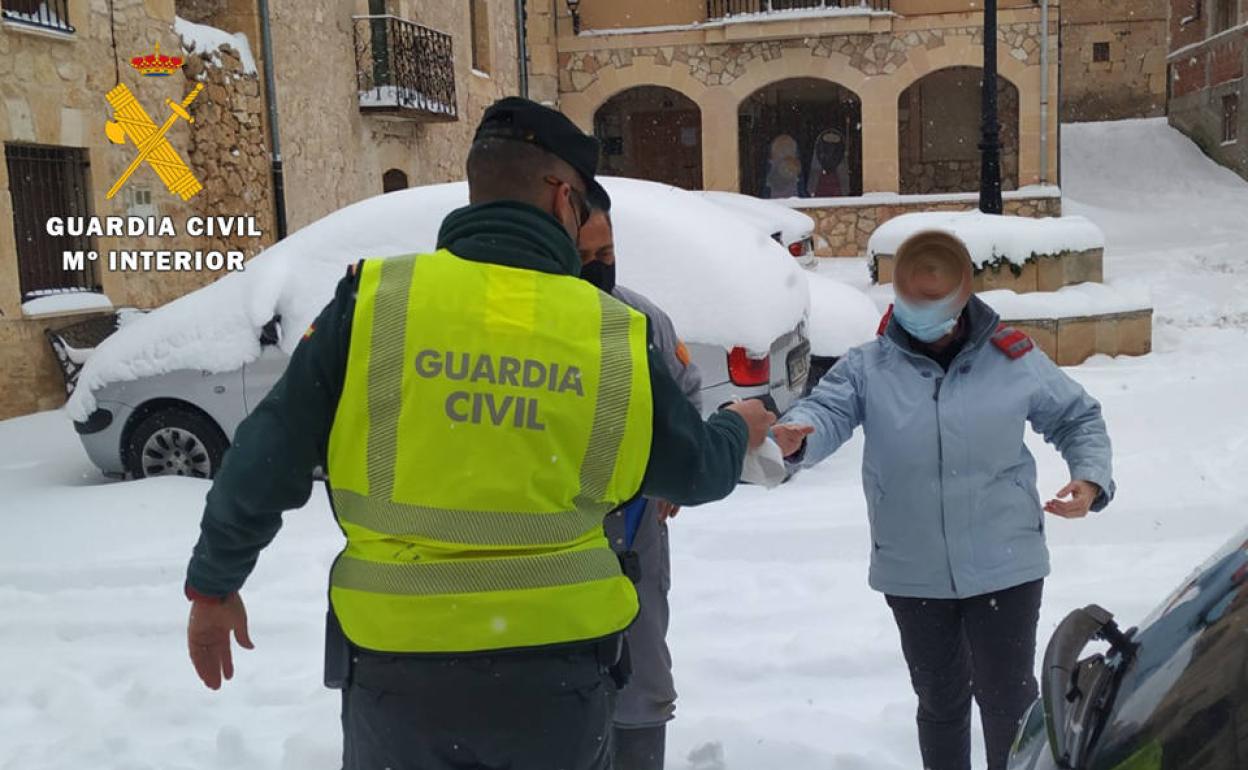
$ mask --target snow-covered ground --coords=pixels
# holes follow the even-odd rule
[[[322,495],[292,514],[245,589],[257,650],[237,654],[237,677],[218,694],[203,690],[186,659],[181,582],[207,484],[183,478],[104,484],[83,455],[62,413],[46,413],[0,423],[0,748],[0,770],[79,768],[337,768],[340,748],[337,695],[319,686],[326,569],[341,540]],[[1095,358],[1070,372],[1103,402],[1117,452],[1118,501],[1107,511],[1082,522],[1049,521],[1054,573],[1047,586],[1040,631],[1044,638],[1067,611],[1095,600],[1132,624],[1248,519],[1248,413],[1242,408],[1248,365],[1248,185],[1210,163],[1162,121],[1067,127],[1063,141],[1068,212],[1086,215],[1106,231],[1111,278],[1150,287],[1157,308],[1156,353],[1140,359]],[[912,722],[914,706],[896,636],[884,602],[866,587],[868,537],[859,479],[860,437],[822,466],[773,492],[743,487],[727,501],[682,513],[672,526],[674,582],[672,641],[681,700],[669,737],[669,769],[904,770],[920,766]],[[1060,460],[1037,440],[1042,492],[1053,493],[1067,480]],[[822,269],[865,289],[865,262],[844,259]]]

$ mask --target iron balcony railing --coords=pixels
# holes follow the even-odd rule
[[[0,15],[5,21],[71,34],[75,32],[75,28],[69,23],[68,0],[0,0]]]
[[[353,17],[359,100],[361,111],[387,113],[428,121],[454,121],[458,119],[452,39],[449,35],[392,15],[366,15]]]
[[[891,10],[891,0],[707,0],[707,18],[713,20],[748,14],[765,14],[799,10],[842,9],[859,9],[885,12]]]

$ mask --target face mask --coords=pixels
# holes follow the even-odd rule
[[[582,265],[580,277],[584,280],[595,286],[605,293],[610,294],[615,286],[615,265],[602,262],[598,260],[594,260]]]
[[[932,343],[946,336],[955,328],[962,308],[958,304],[960,289],[940,300],[912,303],[904,299],[899,295],[895,298],[893,315],[903,329],[917,340],[926,343]]]

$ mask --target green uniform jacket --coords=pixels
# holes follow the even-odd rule
[[[208,494],[199,537],[188,568],[187,586],[202,595],[223,596],[238,590],[252,570],[260,552],[280,530],[283,511],[303,507],[312,494],[314,469],[325,466],[328,441],[344,380],[355,299],[355,276],[350,274],[339,283],[335,295],[293,353],[288,368],[272,390],[241,425]],[[749,434],[745,422],[733,412],[720,412],[704,423],[669,372],[652,340],[649,353],[653,411],[653,441],[641,493],[687,506],[727,497],[738,481]],[[437,245],[465,259],[558,274],[579,275],[580,260],[566,233],[552,216],[524,204],[496,203],[462,208],[445,218]]]

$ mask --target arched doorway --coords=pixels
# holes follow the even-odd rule
[[[409,188],[408,177],[406,173],[400,169],[391,168],[383,173],[383,193],[388,193]]]
[[[905,194],[934,194],[978,191],[980,187],[980,157],[982,85],[982,68],[961,66],[938,70],[916,81],[899,96],[900,193]],[[1015,85],[998,76],[998,107],[1001,126],[1003,189],[1017,189],[1019,173],[1019,92]]]
[[[767,85],[743,100],[738,110],[739,126],[740,192],[767,198],[856,196],[862,193],[861,101],[854,92],[835,83],[815,78],[791,78]]]
[[[595,134],[603,144],[600,173],[662,182],[686,189],[702,189],[702,136],[701,113],[697,104],[679,92],[662,86],[637,86],[618,93],[600,106],[594,116]]]

